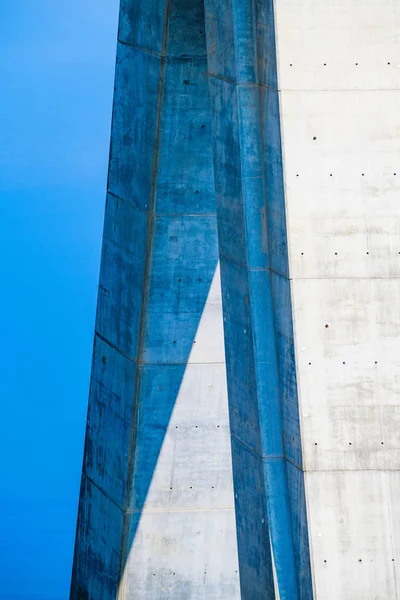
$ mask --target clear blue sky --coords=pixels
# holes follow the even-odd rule
[[[0,64],[1,82],[0,105],[0,263],[1,284],[0,305],[0,392],[1,404],[0,435],[0,600],[64,600],[68,599],[86,415],[107,170],[117,24],[118,0],[0,0]]]

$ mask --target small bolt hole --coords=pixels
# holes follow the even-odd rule
[[[329,328],[329,325],[327,324],[325,324],[325,328]]]

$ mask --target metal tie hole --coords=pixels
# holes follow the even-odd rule
[[[325,324],[325,328],[329,328],[329,325],[327,324]]]

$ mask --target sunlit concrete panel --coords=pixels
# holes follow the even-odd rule
[[[398,34],[400,23],[400,7],[398,1],[388,0],[369,0],[361,2],[354,0],[335,0],[324,2],[317,0],[275,0],[279,65],[280,69],[279,77],[281,90],[353,90],[398,89],[400,85],[400,40]]]
[[[302,445],[314,594],[317,599],[386,600],[398,597],[397,550],[399,545],[398,510],[394,497],[398,488],[400,448],[399,425],[399,361],[397,355],[400,315],[398,308],[400,263],[398,199],[399,133],[400,44],[399,31],[400,4],[389,1],[346,2],[337,0],[323,4],[315,1],[275,0],[275,12],[289,266]]]
[[[220,333],[209,327],[207,316],[209,301],[206,301],[204,312],[194,339],[193,350],[186,365],[146,365],[141,368],[140,385],[141,401],[137,418],[137,439],[134,457],[133,491],[127,524],[124,564],[125,568],[120,588],[120,598],[139,597],[145,599],[179,597],[213,599],[240,598],[233,496],[230,442],[220,294],[218,309],[215,304],[215,287],[219,287],[219,270],[210,294],[211,311],[217,312],[221,323]],[[211,362],[207,357],[207,346],[202,350],[201,339],[212,336],[221,354],[219,362]],[[155,441],[161,429],[165,429],[150,484],[145,480],[153,459],[152,455],[158,446]],[[176,397],[169,421],[165,420],[165,412],[169,410],[172,395]]]

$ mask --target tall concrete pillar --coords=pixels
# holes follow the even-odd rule
[[[395,0],[163,0],[122,0],[121,6],[109,177],[87,433],[71,594],[73,600],[158,600],[163,598],[237,600],[391,600],[398,597],[400,548],[399,402],[397,349],[400,318],[399,166],[400,4]]]
[[[273,570],[276,574],[277,592],[281,600],[310,599],[312,594],[297,393],[287,248],[277,72],[273,5],[271,0],[205,0],[214,157],[215,181],[218,222],[229,396],[241,590],[243,598],[255,600],[275,597]]]
[[[75,600],[106,600],[182,598],[239,600],[239,585],[219,270],[210,118],[208,106],[208,80],[203,7],[202,0],[133,2],[129,0],[121,4],[109,175],[88,422],[71,596]]]

